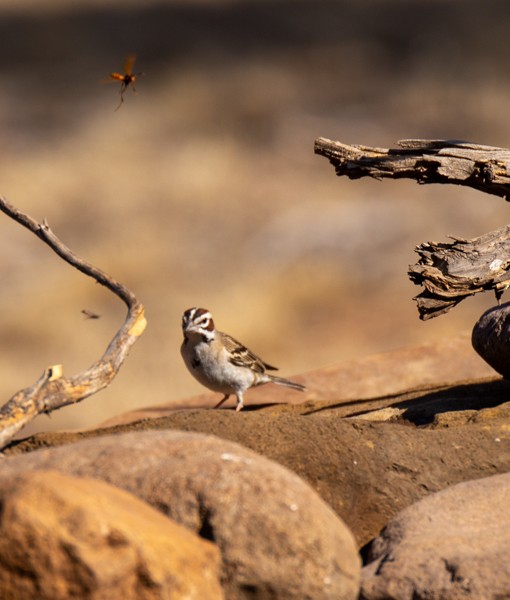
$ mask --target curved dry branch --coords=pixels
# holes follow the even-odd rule
[[[399,140],[397,149],[374,148],[360,145],[349,145],[319,137],[315,142],[315,153],[326,157],[334,167],[337,175],[356,179],[367,176],[378,179],[387,178],[398,179],[402,178],[413,179],[422,184],[431,183],[454,184],[468,186],[487,193],[510,199],[510,150],[453,140]]]
[[[76,403],[108,386],[115,376],[126,358],[132,346],[143,332],[146,325],[143,306],[129,289],[96,267],[80,258],[61,242],[49,227],[46,221],[41,224],[28,215],[21,212],[0,196],[0,210],[34,233],[48,245],[63,259],[86,275],[91,277],[114,293],[127,305],[128,313],[122,326],[111,341],[102,357],[84,371],[73,377],[63,377],[60,365],[47,368],[35,384],[16,393],[0,410],[0,448],[5,447],[26,424],[41,413],[48,413],[70,404]]]

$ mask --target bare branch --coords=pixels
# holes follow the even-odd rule
[[[329,159],[338,176],[345,175],[351,179],[365,177],[398,179],[402,178],[413,179],[420,183],[438,183],[463,185],[510,200],[510,150],[453,140],[405,140],[398,142],[398,149],[375,148],[359,145],[349,145],[319,137],[315,143],[315,152]],[[416,248],[420,258],[417,264],[409,267],[409,277],[415,284],[424,286],[424,290],[415,298],[421,319],[425,320],[444,314],[468,296],[484,291],[493,290],[498,301],[510,282],[510,227],[505,227],[472,240],[454,238],[452,243],[425,242]]]
[[[498,299],[510,283],[510,226],[504,227],[471,240],[456,238],[450,243],[429,242],[420,244],[416,249],[420,257],[418,263],[409,267],[408,275],[414,283],[425,288],[416,298],[421,320],[427,320],[447,312],[468,296],[492,289]]]
[[[41,224],[28,215],[21,212],[0,196],[0,210],[34,233],[48,245],[63,259],[86,275],[91,277],[117,295],[128,306],[128,313],[122,326],[111,341],[103,356],[86,370],[73,377],[63,377],[60,365],[47,368],[35,384],[16,393],[0,410],[0,449],[13,439],[14,435],[39,414],[53,411],[70,404],[76,403],[108,386],[116,375],[133,345],[144,330],[146,325],[143,306],[129,289],[96,267],[80,258],[59,240],[45,221]]]
[[[404,140],[398,142],[399,149],[372,148],[360,145],[349,145],[319,137],[315,142],[315,153],[326,157],[334,167],[337,175],[356,179],[367,176],[378,179],[387,178],[398,179],[402,178],[413,179],[422,184],[433,183],[454,184],[468,186],[487,193],[510,199],[510,151],[506,149],[448,140]]]

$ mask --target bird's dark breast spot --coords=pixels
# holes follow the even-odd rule
[[[193,358],[191,362],[192,367],[195,368],[201,367],[200,366],[201,364],[199,359],[197,358]]]

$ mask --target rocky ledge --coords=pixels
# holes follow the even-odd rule
[[[189,401],[188,407],[160,406],[122,416],[113,424],[87,432],[40,434],[9,446],[0,465],[1,495],[0,589],[2,598],[67,598],[72,590],[76,597],[169,598],[396,598],[501,598],[510,595],[510,569],[505,558],[510,548],[507,508],[510,490],[510,424],[510,384],[498,376],[474,354],[467,336],[387,354],[309,373],[299,378],[309,387],[304,403],[280,403],[301,400],[303,396],[268,386],[248,393],[248,408],[241,412],[197,408],[212,405],[216,398],[209,394]]]

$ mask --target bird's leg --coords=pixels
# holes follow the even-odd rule
[[[241,411],[244,405],[243,393],[242,392],[238,392],[236,395],[237,399],[236,413],[237,412]]]
[[[214,406],[215,409],[220,407],[229,397],[229,394],[225,394],[224,396],[218,404]]]

